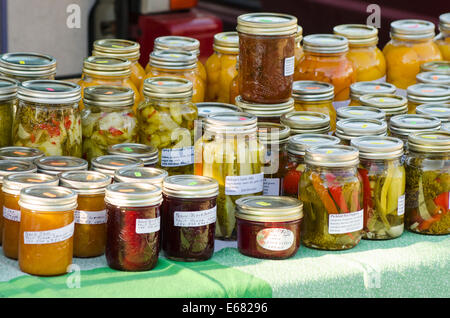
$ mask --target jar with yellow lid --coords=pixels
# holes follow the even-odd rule
[[[450,74],[450,61],[433,61],[431,62],[427,62],[420,65],[420,68],[421,72],[437,72],[443,74]]]
[[[348,51],[348,41],[344,36],[329,34],[312,34],[304,37],[303,42],[304,55],[295,71],[294,78],[295,81],[302,80],[310,80],[331,83],[334,87],[334,100],[333,104],[336,109],[348,105],[350,101],[350,85],[356,81],[356,72],[352,62],[348,59],[346,55]]]
[[[45,155],[50,156],[58,155],[59,156],[69,155],[77,157],[81,157],[82,136],[81,129],[81,118],[78,103],[81,98],[81,89],[79,85],[70,82],[50,80],[36,80],[21,83],[18,90],[18,102],[16,114],[13,126],[12,137],[14,146],[37,148],[42,151]]]
[[[94,158],[91,162],[91,170],[95,171],[100,172],[111,177],[114,177],[116,171],[122,168],[126,168],[143,167],[144,163],[141,159],[119,155],[105,155]]]
[[[119,144],[112,145],[108,147],[108,155],[121,155],[140,159],[144,162],[144,166],[149,167],[154,167],[158,163],[159,157],[158,150],[156,147],[142,144],[134,143],[125,143]]]
[[[439,16],[439,28],[440,32],[434,39],[434,41],[440,49],[443,59],[447,61],[450,61],[450,13],[446,13]]]
[[[0,128],[0,147],[11,146],[12,142],[12,127],[14,118],[14,114],[17,106],[17,90],[19,82],[11,78],[1,76],[0,79],[0,121],[2,124]]]
[[[386,121],[389,123],[390,118],[395,115],[406,114],[408,111],[408,101],[406,97],[392,94],[367,94],[360,97],[360,101],[362,106],[367,106],[379,109],[385,111]]]
[[[327,134],[331,131],[330,118],[328,115],[319,112],[303,111],[296,111],[286,114],[282,115],[280,121],[282,125],[288,126],[291,130],[291,135],[302,134]]]
[[[373,26],[361,24],[344,24],[333,27],[334,34],[340,35],[346,37],[349,43],[349,50],[346,57],[352,62],[355,69],[357,82],[364,81],[371,81],[384,82],[386,73],[386,62],[383,54],[377,46],[378,40],[378,30]]]
[[[420,83],[420,84],[411,85],[407,88],[408,110],[408,114],[414,114],[417,106],[421,104],[430,103],[445,103],[450,101],[450,86],[445,85]]]
[[[450,103],[426,103],[428,104],[424,104],[417,106],[416,110],[416,114],[421,115],[426,115],[438,118],[441,122],[443,124],[447,122],[450,122]],[[0,150],[0,158],[1,156],[1,148]]]
[[[237,70],[236,68],[239,51],[239,38],[237,32],[223,32],[214,35],[214,42],[213,46],[214,52],[208,59],[205,64],[208,79],[206,96],[205,100],[212,102],[233,103],[235,101],[230,99],[230,94],[231,84],[233,80],[237,75]]]
[[[114,182],[133,182],[148,183],[156,185],[161,187],[164,180],[168,175],[167,171],[159,168],[149,167],[130,167],[126,168],[122,168],[115,171],[114,178]]]
[[[340,138],[341,144],[346,145],[350,145],[352,140],[358,137],[365,136],[387,136],[387,124],[384,120],[370,119],[348,118],[337,122],[337,126],[335,134],[336,137]]]
[[[13,259],[18,259],[19,237],[19,230],[21,217],[19,203],[19,197],[21,189],[32,186],[39,185],[45,185],[56,186],[59,184],[59,180],[57,176],[52,176],[44,174],[32,173],[16,173],[5,176],[3,179],[2,196],[3,194],[3,205],[2,209],[4,225],[3,226],[3,240],[2,242],[3,252],[5,256]]]
[[[297,27],[297,32],[295,38],[295,51],[294,49],[295,55],[295,63],[294,68],[297,67],[297,66],[304,54],[303,48],[302,48],[301,44],[303,37],[303,29],[299,24]]]
[[[340,108],[337,112],[337,121],[349,118],[364,119],[376,119],[382,121],[386,121],[386,113],[381,109],[365,106],[348,106]]]
[[[276,123],[280,123],[280,118],[284,115],[292,112],[295,110],[294,105],[294,99],[292,98],[285,102],[276,104],[272,104],[254,103],[243,100],[241,95],[236,98],[236,105],[243,110],[242,111],[256,116],[258,121],[271,122]]]
[[[138,88],[131,79],[131,62],[125,58],[96,56],[90,56],[84,60],[81,79],[78,83],[82,89],[82,97],[86,87],[103,85],[116,86],[123,86],[132,89],[134,93],[134,105],[133,110],[136,110],[138,104],[141,98]],[[83,100],[80,104],[81,111],[84,107]]]
[[[73,256],[83,258],[100,256],[104,253],[106,242],[106,227],[107,217],[105,205],[105,189],[111,182],[111,177],[101,173],[93,171],[72,171],[60,174],[60,185],[73,190],[78,194],[78,205],[74,213],[75,225],[73,240]]]
[[[430,84],[445,85],[450,86],[450,73],[448,74],[436,72],[421,72],[423,73],[419,73],[416,77],[417,82],[420,83]]]
[[[437,45],[433,41],[435,27],[433,23],[423,20],[412,20],[408,19],[404,20],[399,20],[392,22],[390,32],[391,39],[382,50],[386,60],[387,70],[386,81],[393,84],[397,87],[399,94],[405,96],[405,90],[411,85],[416,84],[416,76],[420,71],[420,65],[426,62],[442,60],[442,56]]]
[[[360,106],[361,104],[359,100],[360,97],[367,94],[381,93],[382,94],[396,94],[396,88],[393,84],[382,82],[355,82],[350,87],[350,98],[351,100],[349,106]]]
[[[52,276],[65,274],[69,270],[68,266],[72,264],[73,250],[74,216],[74,211],[77,207],[77,193],[70,189],[57,186],[33,186],[22,189],[20,193],[19,205],[21,212],[21,220],[19,230],[19,264],[20,270],[31,275],[46,276]]]
[[[293,85],[293,90],[292,95],[295,102],[295,111],[307,111],[323,113],[330,117],[330,121],[331,131],[334,131],[336,127],[336,111],[332,104],[334,97],[334,86],[326,82],[310,81],[295,81]]]
[[[82,135],[83,139],[82,148],[82,157],[90,162],[94,158],[108,153],[108,147],[116,144],[125,143],[133,143],[138,141],[138,133],[137,120],[132,108],[134,104],[134,94],[132,89],[125,87],[99,85],[101,86],[95,86],[84,88],[84,108],[81,115],[82,119]]]
[[[51,56],[37,53],[20,52],[16,53],[7,53],[0,55],[0,75],[12,78],[20,82],[42,79],[51,80],[55,79],[57,60]]]
[[[427,131],[433,131],[441,129],[441,122],[438,118],[427,115],[411,114],[401,115],[393,116],[390,121],[389,126],[389,131],[391,136],[398,138],[402,140],[406,147],[409,135],[416,132]]]
[[[43,157],[36,159],[34,163],[36,164],[39,173],[42,173],[52,175],[57,175],[64,172],[71,171],[83,171],[88,169],[88,163],[85,159],[75,157],[67,156],[49,156],[47,157]]]
[[[0,159],[5,160],[13,160],[26,161],[32,163],[37,159],[44,157],[44,153],[38,149],[34,148],[24,147],[16,147],[12,146],[10,147],[6,147],[0,148]]]

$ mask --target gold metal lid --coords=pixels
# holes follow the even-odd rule
[[[17,91],[19,83],[17,80],[11,78],[5,77],[0,77],[0,101],[6,101],[11,100],[16,98]]]
[[[349,46],[374,45],[378,44],[378,30],[374,27],[369,25],[359,24],[345,24],[339,25],[334,27],[333,30],[334,34],[340,35],[346,37],[349,42]]]
[[[23,188],[20,192],[19,206],[33,211],[46,212],[63,212],[76,209],[77,205],[77,193],[71,189],[59,186],[47,186],[40,185]]]
[[[256,116],[260,118],[266,118],[279,117],[283,115],[291,112],[295,110],[294,103],[294,99],[289,97],[289,100],[283,103],[271,104],[254,103],[243,100],[240,95],[235,98],[236,105],[242,109],[243,111]]]
[[[92,170],[100,172],[110,176],[114,176],[115,171],[122,168],[129,167],[127,168],[136,167],[140,167],[144,165],[143,161],[137,158],[134,158],[121,155],[104,155],[95,158],[91,160]]]
[[[344,53],[348,51],[348,40],[343,36],[332,34],[313,34],[304,37],[303,42],[303,47],[304,51],[316,53],[330,53],[328,54],[337,53]]]
[[[243,112],[230,113],[229,111],[224,113],[218,113],[210,115],[206,119],[204,130],[212,134],[217,133],[234,135],[237,134],[256,134],[257,128],[257,119],[254,115]]]
[[[407,105],[408,99],[407,101],[406,97],[392,94],[380,94],[367,94],[360,97],[360,101],[363,106],[368,106],[376,108],[381,109],[385,112],[387,117],[390,116],[407,113],[408,108]]]
[[[384,136],[366,136],[362,137],[355,138],[351,140],[351,146],[356,147],[359,151],[359,157],[363,159],[383,160],[384,159],[395,159],[400,157],[404,154],[403,148],[404,146],[403,141],[397,138]]]
[[[421,104],[425,103],[436,102],[443,102],[450,101],[450,86],[444,85],[432,84],[428,84],[422,83],[420,84],[416,84],[412,85],[407,88],[407,97],[409,101]]]
[[[297,134],[299,135],[294,135],[289,138],[287,149],[288,152],[297,155],[304,156],[307,148],[316,146],[327,145],[336,145],[340,143],[340,139],[337,137],[324,134]]]
[[[415,19],[404,19],[402,20],[398,20],[391,22],[390,28],[391,26],[390,32],[391,38],[397,38],[407,40],[417,40],[430,38],[434,37],[435,33],[435,25],[431,22],[423,20]]]
[[[346,140],[350,140],[362,136],[385,136],[387,133],[387,122],[374,119],[365,119],[351,118],[347,118],[337,122],[335,135],[340,138]]]
[[[2,191],[14,195],[20,195],[20,190],[26,187],[38,185],[45,185],[58,186],[59,180],[57,176],[53,176],[45,174],[33,173],[14,173],[4,177]]]
[[[123,107],[131,107],[134,103],[134,91],[127,87],[116,86],[102,85],[97,86],[92,86],[84,88],[84,96],[83,101],[85,105],[97,106],[102,107],[110,107],[114,108]]]
[[[298,25],[297,27],[297,31],[295,39],[295,43],[300,43],[302,41],[303,37],[303,30],[302,26]]]
[[[450,30],[450,13],[444,13],[439,16],[439,30],[443,32],[449,32]]]
[[[238,16],[236,30],[241,33],[257,35],[271,36],[280,35],[289,35],[296,34],[298,29],[297,22],[297,18],[291,15],[274,13],[257,12],[259,13],[249,13]]]
[[[131,61],[137,61],[140,57],[140,47],[139,43],[133,41],[121,39],[102,39],[94,41],[92,55],[95,56],[114,57],[118,57],[127,59]]]
[[[280,120],[281,124],[285,125],[291,128],[291,134],[314,133],[327,133],[331,130],[330,123],[330,117],[325,114],[317,112],[301,111],[295,111],[287,114],[282,115]]]
[[[75,157],[67,156],[49,156],[47,157],[43,157],[39,158],[34,161],[38,169],[38,172],[49,174],[56,175],[62,172],[71,171],[80,171],[87,170],[88,166],[88,162],[84,159]]]
[[[191,98],[193,93],[193,87],[192,82],[188,80],[183,78],[173,77],[151,77],[144,80],[143,89],[144,96],[152,98],[169,99],[182,99]]]
[[[191,37],[181,36],[163,36],[155,38],[153,50],[158,51],[171,50],[180,51],[184,51],[195,54],[197,57],[200,53],[200,44],[199,40]]]
[[[105,188],[111,183],[112,179],[111,177],[99,172],[93,171],[68,171],[60,174],[60,185],[69,188],[73,189],[79,194],[100,194],[105,192]]]
[[[280,124],[268,122],[257,122],[257,133],[259,141],[264,144],[282,144],[287,143],[290,135],[290,127]]]
[[[163,194],[170,197],[181,198],[209,198],[217,196],[219,192],[219,188],[218,183],[215,179],[209,177],[193,175],[176,175],[174,176],[170,176],[164,179],[162,188]]]
[[[413,114],[406,114],[402,115],[393,116],[390,120],[389,127],[390,132],[395,135],[406,136],[412,133],[420,131],[426,131],[439,130],[441,126],[441,121],[437,118],[429,116]]]
[[[450,74],[450,61],[430,61],[432,62],[427,62],[420,65],[421,72],[435,72],[445,74]]]
[[[442,123],[446,122],[450,122],[450,103],[429,103],[427,104],[423,104],[416,107],[416,114],[422,115],[426,115],[438,118]],[[1,151],[0,149],[0,153],[1,155]]]
[[[150,52],[149,63],[150,65],[159,68],[172,70],[193,69],[196,67],[198,59],[196,54],[191,53],[186,51],[166,50],[158,51]]]
[[[118,77],[127,76],[131,76],[131,62],[127,59],[116,57],[94,56],[90,56],[84,60],[83,65],[83,74],[94,76]]]
[[[441,73],[437,72],[423,72],[418,74],[417,73],[416,79],[418,83],[435,84],[441,85],[445,85],[449,86],[450,84],[450,73],[448,74]]]
[[[386,113],[381,109],[372,107],[364,106],[346,106],[340,108],[336,111],[337,115],[337,121],[349,118],[366,119],[375,119],[383,121],[386,119]]]
[[[214,51],[223,52],[221,53],[238,54],[239,52],[239,37],[237,32],[222,32],[214,35],[214,40],[213,47]]]
[[[242,112],[241,108],[235,105],[231,104],[215,102],[202,102],[200,103],[196,103],[196,104],[198,111],[198,117],[201,118],[205,118],[210,115],[212,114],[224,112]]]
[[[314,101],[333,100],[334,96],[334,85],[325,82],[315,81],[308,81],[305,80],[301,81],[293,81],[292,96],[294,100],[303,101]]]
[[[346,167],[355,166],[359,164],[359,152],[357,148],[349,146],[341,145],[328,145],[324,146],[320,146],[310,147],[306,149],[305,162],[310,165],[326,167]]]
[[[440,131],[424,131],[411,134],[408,137],[408,150],[417,152],[426,153],[437,153],[448,154],[450,151],[450,132]]]
[[[49,55],[27,52],[18,52],[16,53],[7,53],[0,55],[0,73],[10,76],[19,77],[24,77],[37,79],[50,77],[56,75],[56,59]]]
[[[286,222],[299,220],[303,218],[303,203],[297,199],[284,196],[248,196],[236,200],[236,218],[246,220],[258,222]]]
[[[384,82],[378,82],[366,81],[364,82],[356,82],[350,85],[350,98],[354,100],[358,100],[362,95],[378,93],[383,94],[396,94],[396,87],[392,84]]]
[[[168,172],[162,169],[151,167],[132,167],[130,168],[122,168],[115,171],[114,178],[114,182],[140,182],[149,183],[161,186],[164,179],[168,176]]]
[[[141,159],[144,163],[144,165],[149,165],[156,164],[158,160],[159,153],[157,148],[153,146],[135,143],[124,143],[112,145],[108,147],[108,155],[121,155]]]
[[[44,157],[44,153],[38,149],[26,147],[10,146],[11,147],[6,147],[0,148],[0,159],[9,160],[16,160],[34,162],[34,160],[39,158]]]
[[[33,103],[52,104],[69,104],[78,103],[81,98],[81,87],[77,84],[70,82],[54,80],[33,80],[23,82],[19,85],[17,97],[21,100]]]
[[[148,183],[128,182],[123,183],[115,183],[106,187],[105,202],[120,207],[133,207],[156,206],[162,204],[162,194],[161,187]]]
[[[3,178],[8,175],[15,173],[32,173],[37,171],[36,165],[30,162],[14,160],[0,160],[0,183],[3,183]]]

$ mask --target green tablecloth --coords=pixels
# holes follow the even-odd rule
[[[104,257],[89,259],[74,259],[74,272],[58,277],[34,277],[20,272],[17,262],[0,256],[0,296],[5,297],[450,297],[450,236],[425,236],[406,232],[401,238],[388,241],[362,241],[355,249],[339,252],[331,252],[308,249],[302,246],[295,257],[281,261],[256,259],[243,256],[234,248],[224,248],[214,254],[212,259],[204,262],[188,263],[169,261],[161,256],[156,268],[147,272],[120,272],[108,268]]]

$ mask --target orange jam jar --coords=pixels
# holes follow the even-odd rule
[[[19,237],[19,229],[21,216],[19,203],[19,197],[21,189],[32,186],[41,185],[57,186],[59,182],[58,177],[44,174],[30,173],[15,173],[4,177],[2,190],[3,192],[3,216],[4,220],[3,235],[3,252],[5,256],[14,259],[18,259]]]
[[[133,167],[131,168],[122,168],[115,171],[114,182],[133,182],[148,183],[156,185],[161,187],[164,180],[168,175],[167,171],[162,169],[151,167]]]
[[[330,121],[330,117],[325,114],[317,112],[303,111],[295,111],[290,113],[289,113],[282,116],[280,121],[282,125],[288,126],[290,129],[290,135],[303,134],[327,134],[331,131]]]
[[[379,93],[384,94],[396,94],[396,88],[393,84],[382,82],[371,82],[365,81],[367,82],[359,82],[353,83],[350,87],[350,98],[351,100],[349,106],[360,106],[361,104],[359,100],[360,97],[367,94]]]
[[[6,147],[0,148],[0,159],[7,160],[13,160],[26,161],[32,163],[33,163],[35,159],[43,158],[44,154],[44,153],[38,149],[34,148],[24,147],[18,147],[12,146],[10,147]]]
[[[120,143],[122,144],[117,144],[109,146],[108,151],[108,155],[121,155],[129,157],[137,158],[143,161],[145,167],[154,167],[158,163],[159,157],[158,149],[154,146],[136,143]]]
[[[51,175],[57,175],[63,172],[72,171],[82,171],[88,169],[88,162],[85,160],[80,158],[67,156],[51,156],[47,157],[44,157],[34,160],[38,170],[38,172]]]
[[[105,189],[111,182],[111,177],[101,173],[93,171],[73,171],[60,174],[60,185],[73,190],[78,194],[78,206],[74,213],[75,221],[75,226],[73,240],[73,256],[83,258],[100,256],[104,253],[106,242],[106,227],[107,217],[105,205]]]
[[[437,72],[420,72],[416,77],[417,82],[419,83],[432,84],[445,85],[449,86],[450,84],[450,74],[441,73]]]
[[[408,110],[408,114],[415,114],[416,106],[427,103],[443,103],[450,102],[450,86],[445,85],[433,84],[426,84],[422,83],[418,84],[412,85],[407,88]]]
[[[20,82],[42,79],[52,80],[55,78],[56,70],[56,60],[54,57],[47,55],[35,53],[19,52],[21,53],[7,53],[0,55],[0,74],[7,77],[12,78]]]
[[[396,115],[405,114],[408,112],[408,108],[407,101],[406,97],[401,96],[392,94],[368,94],[360,97],[360,101],[363,106],[367,106],[380,109],[384,111],[386,116],[386,121],[389,123],[390,118]]]
[[[337,126],[335,134],[336,137],[340,138],[342,145],[350,146],[352,140],[358,137],[367,136],[387,136],[387,122],[374,119],[369,119],[347,118],[349,119],[344,119],[337,122]]]
[[[282,115],[287,114],[295,110],[294,105],[294,99],[290,98],[287,102],[272,104],[253,103],[242,99],[242,96],[237,96],[235,101],[237,106],[242,109],[242,111],[253,115],[257,117],[258,122],[267,122],[280,123],[280,119]]]
[[[74,211],[77,206],[77,194],[72,190],[67,188],[56,186],[33,186],[22,189],[20,193],[19,205],[21,213],[21,220],[19,230],[19,264],[20,270],[31,275],[46,276],[52,276],[65,274],[68,270],[68,266],[72,264],[73,250],[74,216]]]
[[[375,119],[383,121],[387,120],[386,119],[386,114],[383,110],[376,108],[364,106],[349,106],[340,108],[337,112],[337,119],[338,121],[349,118],[366,119]]]
[[[439,16],[439,27],[440,33],[435,37],[434,41],[440,49],[443,59],[447,61],[450,61],[450,13],[445,13]]]
[[[141,167],[145,164],[141,159],[129,157],[121,155],[105,155],[94,158],[91,162],[91,170],[97,171],[107,175],[114,178],[115,171],[122,168],[128,167],[132,168],[133,167]]]

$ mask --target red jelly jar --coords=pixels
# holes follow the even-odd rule
[[[237,239],[239,252],[245,255],[258,258],[271,259],[285,259],[295,255],[300,245],[300,226],[303,215],[303,206],[302,202],[294,198],[281,196],[249,196],[236,200]]]
[[[155,267],[158,259],[160,240],[160,206],[162,202],[161,188],[152,184],[144,183],[117,183],[109,185],[106,189],[105,199],[107,214],[107,234],[106,249],[105,253],[108,265],[114,269],[126,271],[142,271],[149,270]]]

